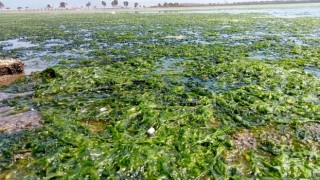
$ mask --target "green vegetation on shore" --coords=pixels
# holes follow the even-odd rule
[[[0,134],[0,177],[34,179],[38,178],[55,179],[196,179],[265,179],[269,178],[290,179],[306,178],[315,179],[320,176],[320,124],[320,68],[320,31],[319,18],[275,18],[262,14],[177,14],[159,15],[120,14],[116,15],[100,14],[3,14],[0,20],[0,41],[20,38],[38,45],[32,47],[12,49],[0,44],[0,58],[35,58],[38,53],[77,53],[79,56],[42,56],[37,60],[57,65],[39,73],[35,73],[1,91],[11,92],[34,90],[32,98],[17,98],[5,101],[12,106],[27,106],[37,109],[43,117],[43,126],[37,129],[11,134]],[[50,40],[65,43],[48,46]],[[148,136],[147,131],[153,127],[156,133]]]

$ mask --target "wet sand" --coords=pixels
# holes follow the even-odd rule
[[[8,75],[0,76],[0,87],[2,87],[7,86],[11,84],[17,80],[18,80],[23,77],[24,77],[24,74],[18,74],[14,75]]]
[[[6,133],[8,134],[21,131],[22,130],[30,129],[34,128],[39,127],[41,126],[40,121],[41,119],[39,113],[35,110],[29,110],[24,112],[18,113],[14,113],[15,109],[15,107],[10,107],[3,103],[3,100],[10,99],[19,96],[28,96],[32,95],[33,92],[20,93],[4,93],[0,91],[0,133]],[[13,83],[26,75],[22,74],[16,74],[14,75],[8,75],[0,76],[0,87],[4,87],[9,85]]]

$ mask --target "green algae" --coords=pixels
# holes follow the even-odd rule
[[[93,179],[203,179],[265,179],[270,178],[291,179],[303,178],[316,179],[320,175],[318,126],[311,125],[320,121],[320,80],[312,74],[305,72],[305,67],[319,68],[319,36],[308,38],[318,27],[319,18],[297,18],[293,19],[271,18],[256,18],[257,14],[229,15],[225,14],[145,15],[120,14],[116,16],[103,14],[57,14],[53,16],[47,15],[30,14],[22,16],[18,14],[4,15],[0,22],[7,26],[0,31],[1,40],[26,36],[29,41],[40,43],[39,48],[31,47],[0,52],[1,57],[24,57],[24,51],[33,50],[38,52],[71,50],[85,54],[82,58],[47,57],[46,61],[58,61],[57,65],[27,78],[3,90],[12,91],[35,90],[33,96],[22,101],[8,100],[7,105],[21,107],[33,105],[42,114],[43,124],[41,128],[27,132],[22,132],[19,136],[7,135],[1,139],[0,156],[3,160],[0,165],[1,176],[22,176],[28,179],[42,178]],[[25,150],[31,151],[30,159],[21,163],[15,161],[13,156]],[[46,40],[59,39],[69,42],[63,46],[44,47]],[[254,59],[251,54],[260,53],[277,57],[273,59],[268,58]],[[289,34],[304,42],[296,44],[287,40]],[[156,132],[151,136],[146,133],[152,126]],[[23,28],[13,31],[18,26]],[[18,19],[20,23],[12,23]]]

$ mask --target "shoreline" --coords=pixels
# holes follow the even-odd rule
[[[305,3],[271,4],[262,4],[242,5],[232,4],[228,5],[212,6],[203,6],[181,7],[157,7],[135,8],[108,8],[86,9],[55,9],[47,10],[49,9],[26,10],[0,10],[0,14],[9,14],[32,13],[61,13],[112,13],[110,14],[119,13],[159,13],[187,11],[195,11],[218,10],[242,10],[249,9],[247,10],[264,9],[279,9],[302,8],[320,8],[320,2],[318,3]]]

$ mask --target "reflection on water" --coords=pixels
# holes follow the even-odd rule
[[[318,78],[320,78],[320,69],[316,68],[312,68],[308,67],[309,68],[305,68],[305,71],[308,73],[312,74]]]
[[[65,40],[55,39],[51,39],[44,42],[46,48],[49,48],[55,46],[63,46],[69,44],[73,43],[72,42],[72,41],[70,42]]]
[[[28,75],[32,73],[33,72],[38,72],[44,70],[49,67],[57,65],[63,60],[87,58],[88,57],[85,52],[84,54],[82,51],[76,51],[74,50],[70,51],[68,50],[60,52],[56,52],[46,51],[42,52],[34,51],[31,50],[26,52],[26,56],[22,57],[21,59],[25,65],[25,74]]]
[[[224,8],[219,9],[215,7],[213,9],[212,7],[197,9],[183,10],[185,9],[179,10],[175,9],[171,10],[148,11],[141,11],[137,13],[172,13],[191,14],[195,13],[200,14],[216,14],[220,13],[235,14],[256,13],[261,13],[266,14],[277,17],[289,18],[304,17],[320,17],[320,7],[304,7],[282,8],[264,8],[266,9],[258,8],[254,9],[253,5],[252,7],[238,9],[240,8],[234,8],[230,7],[230,9]]]
[[[11,50],[21,48],[26,48],[35,47],[39,45],[37,44],[35,44],[31,42],[26,41],[21,38],[17,39],[13,39],[4,41],[0,41],[0,48],[1,46],[3,50]]]
[[[190,60],[186,60],[178,58],[164,58],[160,59],[160,62],[157,62],[156,69],[155,68],[155,73],[160,74],[167,74],[171,72],[172,73],[182,73],[184,69],[183,67],[179,66],[179,64],[183,63],[184,60],[186,62]]]

